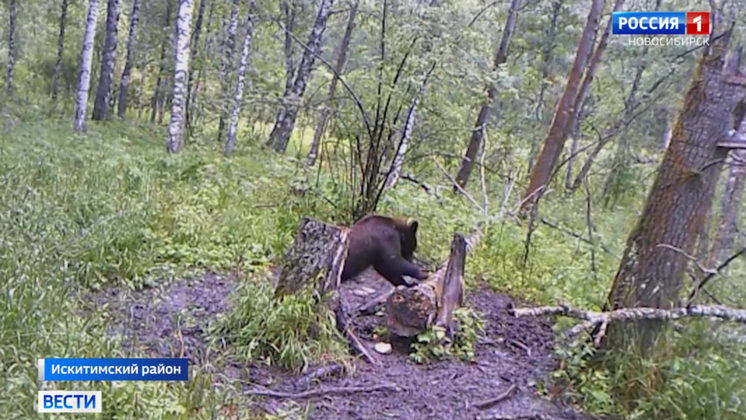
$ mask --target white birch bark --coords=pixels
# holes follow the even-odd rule
[[[175,49],[175,67],[173,83],[173,94],[171,108],[171,114],[168,129],[167,140],[166,144],[168,152],[173,153],[177,152],[183,147],[184,137],[184,118],[186,91],[186,85],[189,68],[189,58],[190,53],[189,46],[191,27],[191,23],[194,5],[193,0],[180,0],[176,24],[176,33],[174,45]]]
[[[76,105],[74,121],[74,130],[82,133],[85,129],[85,124],[86,110],[90,85],[91,72],[95,33],[96,28],[99,0],[89,0],[89,4],[83,41],[79,67],[79,78],[78,89],[76,97]]]
[[[242,49],[238,71],[234,100],[229,122],[226,145],[224,152],[226,156],[230,156],[234,148],[235,144],[238,121],[240,113],[245,83],[252,37],[253,33],[253,16],[256,0],[249,0],[249,7],[248,14],[245,26],[245,36],[243,42]]]
[[[229,108],[228,103],[230,102],[231,74],[233,71],[236,36],[238,21],[238,10],[239,0],[232,0],[232,5],[229,19],[226,30],[226,36],[223,48],[223,55],[221,63],[220,72],[221,95],[220,102],[220,112],[218,132],[218,141],[222,141],[223,136],[225,129],[225,124],[228,117]]]
[[[333,5],[334,0],[322,0],[320,5],[303,54],[292,89],[283,99],[283,105],[278,111],[273,129],[266,144],[269,147],[280,153],[284,153],[289,142],[297,116],[301,100],[311,74],[316,55],[320,47],[324,30]]]

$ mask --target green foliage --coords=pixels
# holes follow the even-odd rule
[[[453,357],[468,362],[474,361],[475,355],[474,347],[484,330],[483,322],[478,313],[468,307],[461,307],[454,311],[454,319],[458,327],[452,343],[447,342],[445,328],[437,326],[432,326],[426,331],[418,335],[413,345],[414,352],[410,353],[410,359],[418,363],[426,363]]]
[[[614,368],[591,368],[589,361],[596,352],[589,343],[577,341],[567,348],[557,350],[563,361],[563,368],[553,373],[553,381],[566,387],[566,395],[574,402],[580,404],[592,413],[613,413],[631,419],[664,418],[737,420],[742,418],[746,412],[742,402],[746,394],[746,356],[742,344],[734,340],[723,339],[721,335],[713,332],[707,321],[693,321],[673,337],[669,337],[666,350],[659,353],[654,360],[637,354],[626,354],[616,350],[609,365]]]
[[[346,341],[339,336],[334,323],[334,315],[321,305],[315,303],[314,297],[310,291],[286,296],[278,300],[273,299],[274,289],[271,283],[244,282],[237,294],[236,308],[226,317],[222,319],[214,334],[218,338],[224,338],[233,343],[237,352],[247,360],[261,361],[271,366],[275,366],[295,372],[303,371],[310,363],[326,359],[332,360],[341,359],[347,354]]]

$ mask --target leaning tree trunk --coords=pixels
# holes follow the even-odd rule
[[[132,11],[130,17],[130,24],[128,36],[126,59],[120,82],[118,105],[117,114],[119,118],[124,118],[126,113],[127,108],[129,88],[131,76],[131,72],[134,65],[135,53],[136,34],[139,18],[140,4],[141,0],[133,0]]]
[[[594,37],[605,0],[593,0],[581,38],[572,67],[570,71],[563,95],[557,105],[551,127],[548,132],[541,152],[533,168],[530,176],[529,185],[524,195],[521,208],[523,213],[527,214],[534,205],[541,191],[549,182],[554,168],[567,138],[567,125],[575,114],[575,103],[580,87],[581,79],[593,47]]]
[[[311,74],[316,55],[320,49],[323,33],[334,2],[334,0],[322,0],[319,6],[318,12],[312,28],[303,54],[293,86],[288,95],[283,98],[283,105],[279,110],[276,116],[275,123],[266,145],[279,153],[284,153],[289,142],[295,124],[301,101]]]
[[[491,84],[487,91],[487,100],[481,107],[473,130],[460,168],[455,179],[458,185],[454,187],[454,191],[459,191],[465,187],[472,171],[477,154],[480,149],[487,124],[490,117],[492,103],[495,99],[497,95],[497,87]],[[512,0],[503,32],[501,41],[494,59],[493,66],[495,70],[507,61],[509,47],[515,27],[521,0]]]
[[[231,78],[233,72],[236,35],[238,20],[238,12],[239,0],[233,0],[228,25],[226,31],[226,37],[223,48],[223,55],[220,70],[220,83],[221,87],[220,106],[220,111],[218,131],[218,142],[222,141],[229,110]]]
[[[51,88],[51,98],[53,103],[56,102],[58,93],[58,85],[61,72],[62,62],[64,51],[64,40],[66,25],[67,11],[69,4],[69,0],[62,0],[59,23],[59,29],[57,43],[57,53],[52,75]]]
[[[246,72],[248,67],[249,55],[253,33],[253,17],[256,0],[249,0],[249,7],[248,14],[245,26],[245,33],[238,71],[238,75],[233,106],[230,117],[226,144],[224,154],[229,157],[232,153],[235,144],[237,127],[242,103]]]
[[[412,99],[405,119],[401,137],[389,170],[385,184],[386,189],[394,187],[400,178],[405,156],[408,149],[409,143],[415,122],[416,110],[420,100],[425,95],[427,88],[427,81],[437,65],[437,61],[434,61],[429,70],[426,74],[422,82],[419,95],[415,95]]]
[[[79,67],[79,78],[78,89],[76,97],[76,105],[74,121],[74,131],[81,132],[85,131],[86,114],[86,110],[90,85],[91,71],[97,19],[99,0],[89,0],[89,4],[83,41]]]
[[[585,100],[589,91],[608,43],[612,27],[612,20],[611,16],[595,49],[592,54],[582,82],[574,102],[573,112],[570,116],[566,124],[564,138],[570,137],[571,132],[579,133],[579,126],[581,114]],[[572,183],[572,168],[579,141],[578,136],[573,136],[570,153],[567,159],[567,170],[565,182],[565,187],[569,192],[573,192]],[[616,0],[612,12],[618,12],[624,4],[624,0]]]
[[[108,0],[107,7],[106,30],[106,34],[101,61],[101,66],[99,75],[99,79],[92,117],[93,120],[98,121],[107,119],[109,115],[109,106],[111,97],[113,76],[116,56],[119,13],[119,0]]]
[[[200,96],[201,88],[205,80],[205,65],[206,60],[199,60],[193,89],[189,94],[190,101],[187,108],[188,112],[187,115],[188,119],[187,122],[190,132],[199,125],[196,121],[202,114],[200,104],[199,100]],[[212,30],[213,26],[212,24],[214,15],[215,5],[215,0],[210,3],[206,25],[204,47],[194,51],[211,51],[211,48],[215,41],[215,35]]]
[[[710,37],[711,45],[698,64],[674,129],[672,138],[663,158],[637,225],[630,235],[605,308],[611,310],[634,307],[670,308],[676,305],[689,255],[693,253],[704,217],[711,205],[711,199],[720,169],[710,163],[723,150],[717,147],[719,141],[727,138],[730,125],[728,119],[735,105],[745,94],[744,86],[727,85],[723,65],[731,30],[719,37]],[[649,355],[660,327],[660,322],[646,320],[637,323],[611,324],[601,343],[601,347],[629,350],[634,354]]]
[[[12,98],[14,89],[13,84],[16,45],[15,45],[17,13],[17,5],[16,0],[9,0],[8,9],[8,17],[9,21],[8,34],[8,52],[6,68],[6,94],[7,98]]]
[[[538,98],[536,102],[535,113],[536,120],[541,124],[545,124],[546,119],[544,115],[545,109],[544,105],[546,93],[549,83],[551,67],[557,32],[557,26],[560,14],[563,4],[563,0],[553,0],[552,17],[547,33],[546,39],[541,42],[545,45],[542,51],[541,72],[542,72],[540,88]],[[540,142],[540,137],[532,136],[527,165],[527,173],[532,170]]]
[[[186,86],[187,76],[189,69],[189,42],[193,9],[193,0],[180,0],[176,23],[175,50],[175,64],[173,88],[173,95],[171,107],[171,112],[166,145],[168,152],[173,153],[178,151],[183,147],[184,139],[184,113],[186,93]]]
[[[339,48],[339,53],[334,70],[335,70],[329,87],[327,103],[322,105],[312,141],[306,162],[308,166],[313,166],[316,160],[320,144],[331,109],[329,104],[335,101],[334,96],[339,78],[342,74],[347,61],[347,55],[353,32],[355,25],[355,20],[358,10],[359,0],[356,0],[351,6],[344,35]],[[292,53],[291,55],[291,66],[292,64]]]

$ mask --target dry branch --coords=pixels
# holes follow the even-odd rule
[[[608,325],[612,322],[624,322],[642,320],[655,320],[668,321],[680,319],[687,317],[708,317],[740,323],[746,323],[746,310],[730,308],[723,306],[701,306],[694,306],[669,309],[647,308],[627,308],[606,312],[585,311],[564,306],[553,306],[530,308],[511,308],[510,313],[516,317],[525,316],[535,316],[558,315],[585,320],[566,332],[567,337],[571,337],[600,325],[599,333],[593,338],[597,345],[602,337]]]
[[[464,290],[463,274],[466,254],[481,238],[481,232],[476,231],[466,238],[456,232],[452,242],[450,255],[445,265],[439,269],[423,282],[413,287],[408,288],[400,286],[393,290],[386,300],[387,319],[390,333],[400,337],[412,337],[424,331],[433,323],[445,327],[450,336],[453,330],[452,320],[453,310],[462,305]]]
[[[483,401],[475,403],[471,406],[481,409],[488,409],[499,403],[504,401],[511,397],[517,388],[516,384],[512,384],[507,390],[496,397]]]
[[[274,391],[266,389],[262,389],[248,390],[243,394],[251,396],[261,396],[277,398],[292,399],[302,399],[334,394],[341,395],[356,393],[365,393],[377,391],[384,391],[401,392],[402,388],[395,384],[382,384],[378,385],[365,387],[337,387],[313,390],[297,393],[291,393]]]

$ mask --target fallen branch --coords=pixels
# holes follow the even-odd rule
[[[570,230],[562,227],[557,224],[553,223],[542,217],[540,217],[540,222],[545,225],[549,227],[553,228],[573,237],[583,242],[592,246],[597,244],[601,250],[616,258],[618,257],[607,247],[601,243],[594,243],[589,240],[580,234]]]
[[[297,393],[291,393],[274,391],[266,389],[257,389],[245,391],[243,395],[254,396],[262,396],[275,398],[294,399],[302,399],[334,394],[341,395],[356,393],[365,393],[377,391],[385,391],[400,392],[404,389],[395,384],[382,384],[368,387],[338,387],[314,390]]]
[[[314,381],[329,375],[334,375],[344,370],[344,365],[337,363],[331,363],[319,367],[310,372],[298,379],[294,381],[295,385],[303,388],[307,387]]]
[[[517,388],[516,384],[512,384],[507,390],[496,397],[473,404],[472,407],[480,409],[487,409],[493,407],[493,406],[510,398]]]
[[[594,339],[597,345],[604,333],[606,328],[610,322],[623,322],[641,320],[674,320],[689,317],[710,317],[740,323],[746,323],[746,310],[737,309],[721,306],[694,306],[669,309],[645,308],[625,308],[613,311],[605,312],[586,311],[563,306],[546,306],[548,307],[525,308],[509,308],[509,313],[514,316],[535,316],[556,315],[585,320],[565,333],[569,338],[600,325],[599,332]]]

